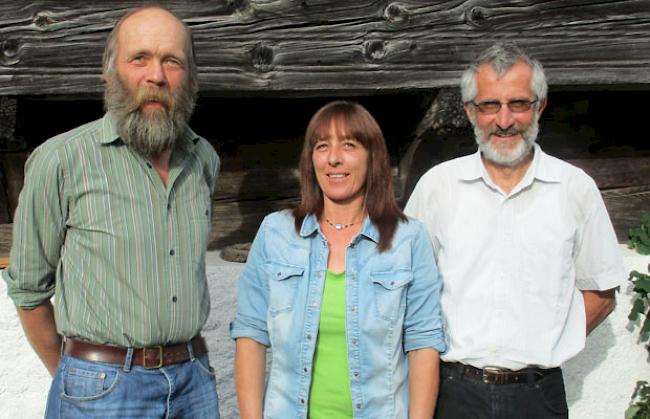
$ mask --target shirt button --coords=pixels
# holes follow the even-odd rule
[[[171,210],[171,204],[167,204],[167,210]]]
[[[308,368],[304,367],[306,368],[303,368],[303,370],[306,374],[308,372]]]
[[[357,307],[352,307],[351,310],[352,312],[356,312],[357,311]]]
[[[359,342],[358,341],[357,339],[352,339],[352,344],[355,345]]]
[[[177,302],[177,297],[175,296],[172,297],[172,302],[175,302],[173,303]]]
[[[175,250],[173,249],[171,249],[169,254],[172,256],[175,255]]]
[[[301,404],[305,404],[305,400],[302,398],[301,397],[300,402]]]
[[[359,373],[360,372],[356,371],[353,373],[354,377],[359,377]]]
[[[356,406],[357,409],[360,409],[361,408],[361,404],[359,403],[357,403]]]
[[[205,213],[206,216],[210,215],[209,214],[209,210],[206,210]]]
[[[311,340],[312,339],[312,335],[310,334],[308,334],[307,337],[308,340]]]
[[[279,271],[276,275],[278,276],[276,277],[279,277],[283,274],[280,272]]]

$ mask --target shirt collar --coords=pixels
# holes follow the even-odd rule
[[[522,186],[530,183],[535,179],[545,182],[559,182],[561,179],[560,172],[560,168],[550,156],[543,152],[538,143],[533,144],[533,160],[524,178],[521,182]],[[465,181],[474,181],[482,178],[487,184],[492,184],[481,158],[480,150],[472,155],[469,167],[458,173],[458,179]]]
[[[121,139],[120,138],[115,127],[114,118],[110,113],[106,113],[102,119],[102,130],[100,134],[96,139],[97,142],[101,144],[109,144]],[[199,139],[198,135],[188,127],[182,134],[177,146],[188,152],[192,150]]]
[[[366,215],[362,229],[352,242],[358,241],[360,236],[363,236],[377,243],[379,240],[379,231],[367,215]],[[307,237],[315,233],[317,231],[321,231],[315,214],[308,214],[303,221],[300,231],[300,237]]]

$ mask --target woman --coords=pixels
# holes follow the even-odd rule
[[[307,128],[300,162],[301,180],[301,203],[297,208],[274,213],[265,218],[253,243],[246,267],[240,279],[238,312],[231,328],[231,338],[236,339],[235,378],[241,418],[425,418],[432,418],[437,395],[439,351],[445,350],[439,308],[440,283],[429,238],[419,222],[406,219],[394,199],[389,158],[382,133],[375,119],[359,104],[336,100],[324,106],[312,118]],[[272,360],[268,381],[265,389],[266,347],[271,347]]]

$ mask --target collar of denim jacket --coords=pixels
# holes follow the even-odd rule
[[[359,241],[360,237],[365,237],[377,243],[379,240],[379,231],[370,219],[368,215],[365,215],[364,222],[361,231],[352,239],[351,244],[355,244]],[[304,238],[308,237],[314,234],[318,231],[321,231],[315,214],[309,214],[303,221],[300,231],[300,236]]]

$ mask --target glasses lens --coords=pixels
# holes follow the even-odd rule
[[[486,102],[481,102],[476,105],[479,111],[483,113],[486,113],[491,114],[496,113],[500,110],[501,106],[501,103],[497,101],[484,101]]]
[[[512,100],[514,101],[509,101],[508,104],[509,109],[513,112],[524,112],[528,111],[531,107],[533,105],[534,101],[521,100]]]

